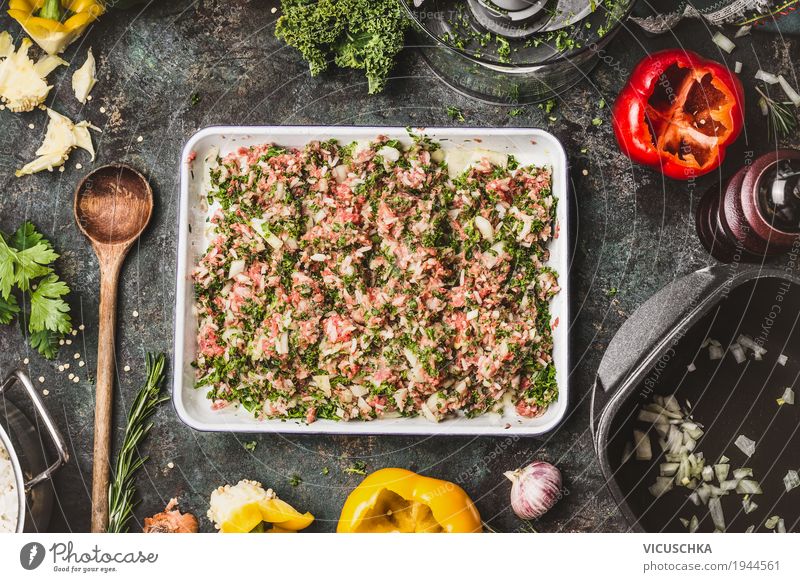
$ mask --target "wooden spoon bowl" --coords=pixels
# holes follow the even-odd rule
[[[78,225],[83,234],[94,243],[108,245],[130,244],[140,236],[149,222],[152,215],[153,205],[153,194],[150,185],[142,174],[129,166],[121,164],[112,164],[98,168],[83,178],[77,187],[74,202],[74,211]]]
[[[79,184],[75,192],[74,213],[79,228],[90,241],[99,261],[100,271],[100,295],[94,438],[91,526],[93,532],[105,532],[108,527],[109,508],[108,503],[111,460],[111,430],[113,406],[113,391],[115,372],[115,331],[117,294],[120,269],[129,250],[150,222],[153,210],[153,192],[143,174],[121,163],[99,167],[85,177]]]

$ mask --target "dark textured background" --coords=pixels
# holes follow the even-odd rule
[[[611,104],[633,65],[647,52],[680,45],[729,63],[740,60],[748,99],[746,131],[731,150],[723,171],[726,175],[743,162],[747,152],[767,150],[765,125],[754,100],[751,79],[757,68],[788,73],[800,58],[799,41],[758,33],[740,40],[733,55],[723,55],[710,41],[711,33],[700,23],[684,23],[672,34],[649,39],[636,30],[624,31],[610,45],[607,58],[588,79],[561,95],[553,123],[535,106],[527,106],[519,117],[509,117],[507,108],[485,105],[458,95],[439,83],[413,51],[405,51],[385,94],[368,97],[361,74],[337,71],[313,80],[296,53],[273,38],[275,2],[266,0],[155,1],[144,11],[111,12],[64,56],[75,65],[56,71],[49,103],[72,119],[88,119],[104,131],[94,135],[99,164],[124,160],[146,172],[156,192],[157,208],[151,227],[131,254],[122,275],[118,336],[117,444],[124,424],[122,413],[143,381],[144,351],[170,350],[174,299],[179,155],[183,143],[196,129],[213,124],[332,124],[424,126],[453,125],[446,106],[460,106],[467,120],[461,125],[546,128],[562,140],[570,156],[576,223],[571,275],[573,283],[572,369],[573,403],[568,420],[549,436],[511,441],[496,438],[296,437],[197,433],[181,424],[169,403],[160,408],[145,452],[152,457],[137,482],[142,498],[136,518],[158,512],[173,495],[210,530],[205,514],[210,492],[217,486],[244,478],[260,480],[299,508],[312,511],[318,519],[310,531],[333,531],[343,499],[362,477],[344,471],[360,459],[370,470],[398,465],[461,483],[474,498],[485,520],[498,532],[525,529],[508,507],[509,483],[501,473],[541,457],[561,467],[569,495],[534,526],[540,531],[621,531],[628,527],[605,489],[595,458],[589,426],[589,400],[593,377],[607,342],[628,314],[658,289],[675,278],[711,263],[695,236],[693,210],[701,193],[720,177],[706,176],[692,185],[664,180],[657,174],[632,166],[618,151],[608,119],[609,109],[596,106],[601,97]],[[5,372],[29,356],[32,377],[45,377],[46,401],[69,442],[73,461],[59,473],[55,484],[59,499],[51,530],[87,531],[89,526],[93,400],[93,386],[86,378],[96,364],[98,277],[96,259],[74,224],[70,208],[74,186],[92,165],[84,151],[73,153],[64,172],[15,179],[13,170],[32,158],[45,130],[46,116],[42,111],[19,115],[2,110],[0,120],[0,230],[11,232],[25,217],[33,220],[62,255],[57,269],[72,287],[73,315],[86,329],[50,363],[29,352],[17,326],[0,328],[0,368]],[[69,81],[74,68],[81,65],[90,45],[98,61],[99,82],[85,108],[74,100]],[[87,363],[76,385],[57,367],[72,360],[77,351]],[[0,27],[18,37],[20,29],[2,12]],[[248,452],[241,444],[256,440],[255,452]],[[595,116],[605,120],[598,128],[590,123]],[[303,483],[291,486],[295,474]]]

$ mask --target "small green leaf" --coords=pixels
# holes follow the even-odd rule
[[[51,274],[39,282],[37,287],[31,295],[31,311],[29,323],[29,329],[31,333],[44,330],[56,331],[64,334],[71,331],[71,319],[69,315],[70,307],[61,297],[69,293],[69,287],[55,275]]]
[[[12,293],[6,300],[0,295],[0,324],[9,324],[20,311],[16,298]]]
[[[35,349],[46,359],[55,359],[59,348],[59,341],[62,334],[48,330],[42,330],[30,334],[29,339],[30,346]]]

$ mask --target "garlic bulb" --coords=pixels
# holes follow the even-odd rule
[[[512,483],[512,488],[510,497],[513,510],[518,517],[528,520],[540,517],[553,507],[561,495],[562,478],[559,469],[547,462],[537,461],[521,469],[514,471],[509,471],[504,474]]]

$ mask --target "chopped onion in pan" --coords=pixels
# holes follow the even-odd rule
[[[791,491],[791,490],[800,486],[800,476],[796,470],[789,470],[783,479],[786,491],[787,492]]]
[[[734,36],[734,38],[740,38],[749,34],[752,28],[752,25],[744,25],[739,27]]]
[[[767,519],[764,524],[765,528],[773,530],[778,523],[780,519],[780,517],[776,515],[774,515]]]
[[[779,519],[777,524],[776,531],[778,533],[787,533],[784,520],[782,517],[781,519]]]
[[[739,482],[735,490],[736,490],[737,494],[743,494],[748,495],[761,494],[763,493],[760,485],[757,481],[744,479]]]
[[[748,336],[741,333],[735,342],[745,348],[752,350],[757,359],[766,354],[767,350]]]
[[[713,469],[718,481],[721,483],[726,480],[729,472],[730,466],[729,464],[721,464],[723,463],[714,465]]]
[[[652,450],[649,436],[647,434],[637,430],[634,430],[634,441],[635,455],[637,460],[652,460]]]
[[[722,359],[724,355],[724,351],[721,347],[712,345],[709,348],[709,359],[713,361]]]
[[[689,522],[689,527],[688,525],[689,533],[695,533],[698,531],[699,527],[699,521],[696,515],[693,515]]]
[[[753,533],[755,529],[755,527],[754,525],[750,525],[745,531],[744,533]]]
[[[778,80],[783,90],[795,107],[800,107],[800,95],[788,82],[782,75],[778,75]]]
[[[742,69],[742,64],[740,61],[736,61],[735,64],[734,72],[737,74],[741,73]]]
[[[778,76],[760,69],[754,75],[754,79],[760,80],[768,84],[775,84],[779,83]]]
[[[739,480],[743,479],[747,477],[753,477],[753,472],[751,468],[740,468],[734,470],[733,475],[735,479]]]
[[[713,466],[705,466],[702,470],[702,477],[703,481],[708,482],[712,481],[714,477],[714,471],[712,467]]]
[[[712,41],[720,48],[727,53],[731,53],[736,47],[735,43],[733,43],[730,39],[720,32],[716,32],[712,37]]]
[[[703,484],[698,488],[696,492],[699,498],[703,505],[707,505],[712,493],[710,485]]]
[[[664,407],[668,410],[679,415],[677,418],[682,418],[680,405],[674,395],[671,395],[664,397],[663,402]]]
[[[670,477],[674,476],[680,467],[680,463],[663,463],[659,465],[660,472],[660,476],[666,477]]]
[[[787,387],[784,392],[780,399],[778,400],[780,405],[785,404],[793,405],[795,402],[795,394],[791,387]]]
[[[624,448],[622,458],[622,464],[626,463],[633,457],[634,449],[633,445],[629,442],[627,442]]]
[[[713,521],[716,529],[720,531],[725,531],[725,520],[720,500],[717,498],[713,498],[709,500],[708,505],[711,515]]]
[[[787,356],[783,354],[781,354],[778,358],[777,363],[782,366],[785,366],[788,360]]]
[[[739,435],[734,443],[747,457],[751,457],[755,451],[756,442],[743,435]]]
[[[750,513],[758,508],[758,505],[751,500],[749,496],[744,496],[742,502],[745,515]]]
[[[653,496],[657,498],[672,490],[673,486],[673,479],[668,477],[657,477],[656,482],[652,485],[648,489]]]
[[[692,372],[696,370],[696,367],[694,363],[690,363],[687,367],[688,372]]]
[[[746,359],[746,355],[743,348],[737,343],[733,343],[730,347],[730,350],[736,361],[739,364],[743,363]]]

